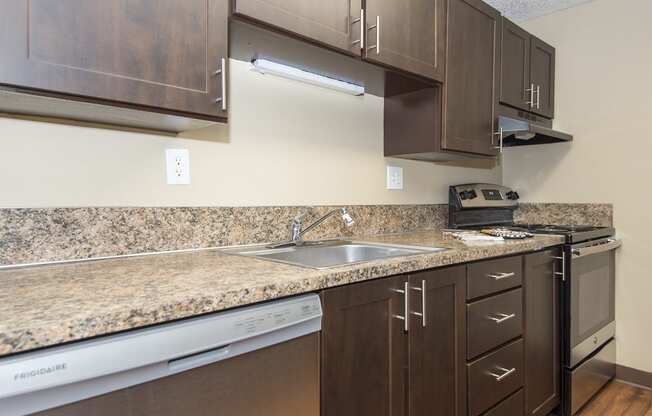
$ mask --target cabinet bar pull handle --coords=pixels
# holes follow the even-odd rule
[[[376,44],[371,46],[369,46],[368,50],[376,49],[376,55],[380,54],[380,16],[377,16],[376,20],[376,24],[369,27],[368,30],[370,31],[374,29],[376,29]]]
[[[421,317],[422,321],[422,327],[427,327],[426,308],[426,281],[422,279],[421,287],[412,287],[412,290],[416,291],[421,292],[421,312],[411,312],[412,315],[416,316]]]
[[[503,141],[504,131],[503,127],[500,127],[498,132],[495,132],[494,135],[499,136],[499,144],[498,146],[494,146],[495,149],[499,149],[499,153],[503,153]],[[492,139],[492,144],[493,142],[493,137]]]
[[[364,50],[364,31],[365,27],[364,18],[364,9],[361,9],[360,13],[360,17],[355,19],[351,21],[351,25],[353,25],[359,22],[361,27],[360,32],[360,39],[352,42],[352,45],[360,44],[360,48]]]
[[[214,100],[217,105],[221,103],[221,107],[222,111],[227,111],[227,100],[226,65],[226,59],[222,57],[221,62],[221,68],[214,72],[214,76],[221,75],[221,80],[222,96]]]
[[[534,108],[535,104],[534,98],[535,90],[535,86],[533,82],[528,90],[527,88],[526,91],[530,93],[530,101],[528,101],[525,103],[531,107],[529,108]]]
[[[560,272],[555,271],[555,267],[553,263],[553,278],[557,276],[561,276],[563,282],[564,280],[565,282],[565,254],[563,251],[561,257],[557,256],[551,256],[551,258],[557,260],[561,260],[562,264],[562,271]]]
[[[538,85],[536,90],[537,98],[536,105],[537,109],[540,109],[540,91],[541,87],[539,86]]]
[[[496,369],[503,372],[504,373],[500,375],[490,372],[488,374],[495,378],[496,381],[499,382],[515,372],[517,368],[507,369],[506,369],[502,367],[496,367]]]
[[[408,282],[404,282],[404,289],[392,289],[393,292],[399,293],[404,295],[404,316],[398,315],[393,315],[394,318],[399,319],[404,321],[404,331],[407,332],[409,331],[409,291]]]
[[[501,280],[515,276],[516,273],[514,272],[509,272],[511,273],[506,273],[488,274],[487,276],[495,280]]]
[[[494,321],[496,324],[500,324],[511,319],[516,317],[516,314],[509,314],[499,313],[496,315],[500,316],[499,318],[491,316],[487,316],[487,319]]]

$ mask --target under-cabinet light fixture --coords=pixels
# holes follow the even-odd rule
[[[265,59],[253,59],[251,69],[262,74],[270,74],[285,78],[302,82],[322,87],[357,96],[363,95],[365,91],[364,87],[350,82],[343,81],[291,66],[275,62]]]

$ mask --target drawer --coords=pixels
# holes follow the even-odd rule
[[[523,386],[524,381],[523,362],[523,340],[519,339],[491,354],[467,365],[468,377],[468,415],[473,416],[481,414]]]
[[[506,399],[488,412],[483,415],[485,416],[524,416],[524,395],[523,388],[516,393]]]
[[[467,305],[467,355],[469,359],[477,356],[522,335],[523,329],[523,312],[522,289],[518,289],[482,300]]]
[[[522,280],[522,256],[516,256],[471,264],[468,266],[467,281],[467,299],[471,299],[483,296],[521,286]]]

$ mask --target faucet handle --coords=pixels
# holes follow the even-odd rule
[[[293,220],[293,223],[301,223],[303,219],[308,213],[308,211],[304,209],[295,216]]]
[[[347,227],[351,227],[355,222],[351,216],[348,212],[346,208],[341,208],[341,211],[340,209],[342,219]]]

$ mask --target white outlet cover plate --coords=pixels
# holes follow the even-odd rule
[[[387,166],[387,189],[394,190],[403,190],[403,168],[394,166]]]
[[[167,183],[170,185],[186,185],[191,183],[189,152],[187,149],[166,149],[166,163]]]

